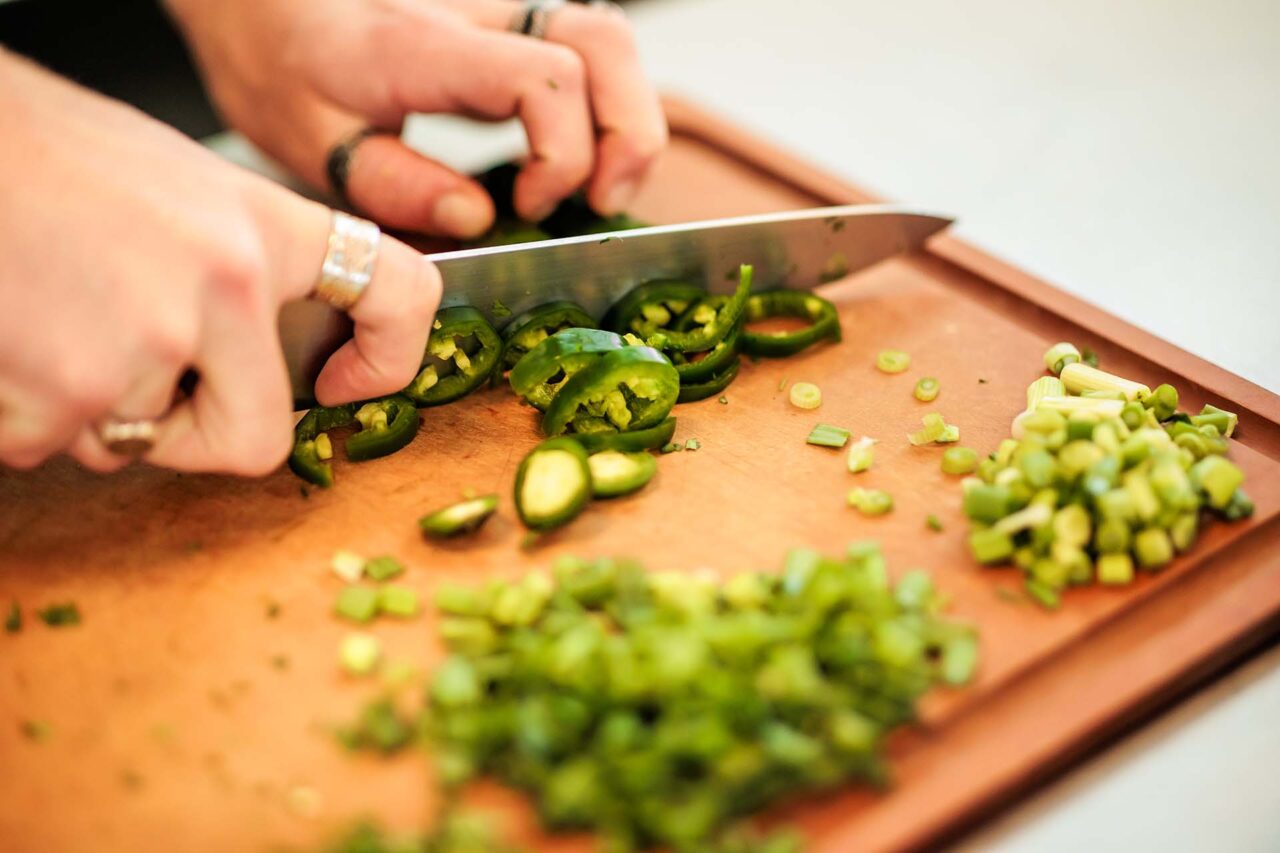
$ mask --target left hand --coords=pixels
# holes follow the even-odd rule
[[[624,210],[668,136],[658,96],[644,76],[628,22],[614,8],[565,5],[553,11],[544,41],[506,31],[521,4],[515,0],[230,0],[168,0],[201,65],[212,97],[228,121],[302,178],[319,187],[326,187],[325,161],[333,146],[368,125],[391,132],[363,140],[351,162],[346,194],[358,210],[390,227],[460,238],[479,236],[493,223],[493,205],[479,184],[407,148],[396,135],[409,112],[454,113],[493,120],[519,116],[529,137],[531,156],[517,180],[514,203],[518,214],[530,221],[542,220],[564,197],[585,186],[590,205],[604,216]]]

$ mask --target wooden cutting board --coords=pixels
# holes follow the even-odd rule
[[[62,460],[30,474],[0,473],[0,608],[18,600],[28,619],[21,634],[0,634],[0,850],[248,850],[313,845],[355,816],[373,813],[395,828],[422,827],[433,808],[429,771],[415,755],[386,760],[346,754],[330,735],[377,687],[340,674],[335,650],[347,628],[329,614],[340,583],[326,567],[335,548],[399,555],[410,566],[406,581],[428,597],[440,582],[517,576],[565,554],[638,556],[652,568],[777,568],[788,549],[801,544],[837,552],[852,538],[881,539],[895,571],[927,567],[954,602],[953,613],[982,627],[982,669],[971,688],[930,695],[921,725],[891,743],[896,785],[887,795],[858,790],[797,804],[776,813],[806,830],[814,850],[901,849],[937,841],[1001,805],[1276,628],[1280,605],[1280,399],[945,236],[917,255],[891,261],[825,288],[841,309],[845,341],[785,361],[746,363],[724,406],[713,399],[680,407],[677,439],[699,438],[703,449],[662,457],[656,480],[638,496],[593,506],[575,523],[526,552],[509,498],[515,465],[538,438],[534,416],[499,388],[426,413],[420,437],[393,458],[356,466],[338,463],[336,488],[304,494],[287,471],[258,482],[134,469],[104,479]],[[938,471],[939,448],[912,448],[904,439],[925,411],[937,409],[961,427],[963,443],[986,452],[1004,438],[1047,345],[1060,338],[1095,347],[1106,367],[1149,383],[1172,382],[1190,409],[1208,401],[1241,413],[1232,455],[1245,469],[1258,513],[1247,523],[1213,526],[1190,556],[1129,588],[1072,590],[1055,613],[1001,598],[998,587],[1018,588],[1018,572],[976,568],[966,553],[958,484]],[[635,209],[646,220],[672,221],[872,199],[679,101],[671,101],[673,143]],[[414,522],[422,513],[458,498],[465,488],[504,495],[499,515],[471,541],[443,546],[422,542]],[[819,419],[882,439],[874,469],[854,479],[838,452],[804,445],[804,437]],[[375,625],[391,656],[428,669],[440,654],[429,615],[415,621]],[[495,788],[480,792],[516,838],[544,844],[519,798]],[[886,488],[897,501],[891,516],[867,520],[844,506],[844,494],[854,484]],[[83,625],[54,631],[33,618],[34,608],[68,599],[81,606]],[[778,386],[783,379],[816,381],[825,393],[818,412],[794,410]],[[913,354],[912,370],[895,377],[874,370],[875,353],[890,346]],[[915,377],[938,376],[942,395],[928,407],[911,397]],[[25,720],[48,722],[49,737],[34,741],[20,731]],[[926,530],[925,514],[939,514],[946,531]],[[549,846],[583,849],[581,837]]]

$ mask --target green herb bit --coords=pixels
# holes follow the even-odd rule
[[[39,720],[25,720],[20,723],[20,730],[23,736],[32,741],[38,743],[47,742],[52,736],[53,731],[51,726],[47,721]]]
[[[785,391],[790,380],[786,376],[779,381],[778,391]]]
[[[393,616],[404,618],[412,618],[420,612],[420,600],[417,592],[409,587],[391,584],[381,587],[378,591],[378,611]]]
[[[405,568],[394,556],[384,555],[368,560],[364,566],[364,573],[372,580],[379,582],[392,578],[404,572]]]
[[[363,632],[353,632],[346,635],[341,642],[339,657],[343,669],[351,675],[365,676],[373,672],[382,656],[382,643],[376,636]]]
[[[860,473],[869,469],[874,461],[874,445],[878,442],[871,438],[865,436],[850,445],[847,456],[847,466],[850,473]]]
[[[684,443],[685,450],[692,452],[699,450],[701,446],[701,442],[696,438],[690,438]]]
[[[683,444],[675,442],[669,442],[661,447],[659,451],[663,455],[681,451],[685,448]]]
[[[7,633],[16,633],[21,630],[23,623],[21,610],[17,602],[13,601],[4,623],[4,628]]]
[[[491,313],[494,318],[499,319],[509,317],[512,312],[500,299],[495,298],[491,309]],[[554,81],[549,80],[549,84],[554,84]]]
[[[818,423],[811,431],[806,440],[807,444],[818,446],[834,448],[843,448],[852,434],[848,430],[828,424]]]
[[[943,523],[937,515],[931,514],[926,516],[925,523],[929,529],[938,532],[942,532],[944,529]]]
[[[942,415],[937,413],[928,413],[922,420],[922,429],[908,435],[908,439],[913,446],[920,446],[936,442],[943,437],[946,431],[947,425]]]
[[[822,394],[820,389],[816,384],[805,382],[797,382],[792,385],[789,394],[789,399],[792,405],[798,408],[808,410],[817,409],[822,403]]]
[[[51,627],[62,627],[78,625],[81,621],[81,615],[76,604],[71,602],[50,604],[37,612],[37,616],[47,625]]]
[[[851,490],[847,496],[847,503],[865,516],[878,516],[883,515],[891,511],[893,507],[893,498],[888,492],[877,489],[866,489],[858,487]]]
[[[931,402],[936,399],[940,391],[940,385],[937,379],[933,377],[923,377],[916,382],[913,392],[915,398],[923,402]]]
[[[379,603],[379,592],[376,588],[364,586],[351,585],[346,587],[340,592],[335,605],[335,614],[342,618],[358,623],[366,623],[372,620],[378,611]]]
[[[730,402],[726,396],[720,396],[718,399],[718,403],[722,405],[726,405]]]
[[[941,469],[943,473],[951,475],[963,475],[971,473],[977,469],[979,459],[976,451],[967,447],[951,447],[944,451],[941,460]]]
[[[1056,376],[1061,373],[1066,365],[1079,362],[1081,358],[1081,353],[1074,345],[1068,342],[1059,342],[1048,349],[1043,358],[1046,368]]]
[[[877,354],[876,367],[884,373],[895,374],[904,372],[910,367],[911,359],[908,353],[898,350],[882,350]]]

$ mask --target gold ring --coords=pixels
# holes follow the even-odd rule
[[[134,459],[142,457],[154,447],[157,434],[157,421],[152,419],[126,420],[109,417],[97,424],[96,431],[99,439],[107,450],[113,454]]]

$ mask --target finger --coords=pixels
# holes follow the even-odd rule
[[[585,60],[588,92],[598,134],[594,172],[587,187],[588,201],[598,212],[607,216],[624,210],[668,140],[668,129],[657,91],[645,76],[630,24],[620,11],[612,7],[568,5],[557,8],[550,18],[545,39],[571,48]],[[505,30],[522,3],[506,0],[449,0],[450,7],[482,26]]]
[[[381,9],[363,17],[364,27],[329,27],[316,32],[314,38],[300,39],[299,72],[308,76],[316,88],[344,108],[367,117],[375,126],[396,126],[409,111],[461,113],[491,119],[519,116],[528,136],[531,156],[516,183],[515,207],[524,219],[539,220],[590,177],[594,161],[594,140],[582,58],[569,48],[509,33],[482,29],[451,14],[401,4]],[[368,74],[351,75],[338,66],[368,68]],[[333,63],[332,56],[343,56],[349,63]]]
[[[479,184],[412,150],[397,137],[389,135],[375,135],[365,139],[356,146],[349,162],[346,195],[356,209],[389,227],[462,239],[474,238],[485,232],[493,223],[495,214],[492,200]]]
[[[420,367],[434,315],[441,297],[441,281],[437,269],[419,253],[402,243],[383,235],[373,277],[364,293],[348,313],[355,324],[353,338],[332,355],[318,377],[315,388],[318,401],[323,405],[334,405],[396,392],[408,385]]]
[[[163,467],[193,471],[216,471],[257,476],[275,469],[285,458],[291,443],[291,395],[275,323],[277,295],[263,284],[257,275],[245,280],[214,287],[205,309],[200,348],[194,362],[201,378],[192,398],[179,403],[160,423],[155,446],[146,456],[147,461]]]

